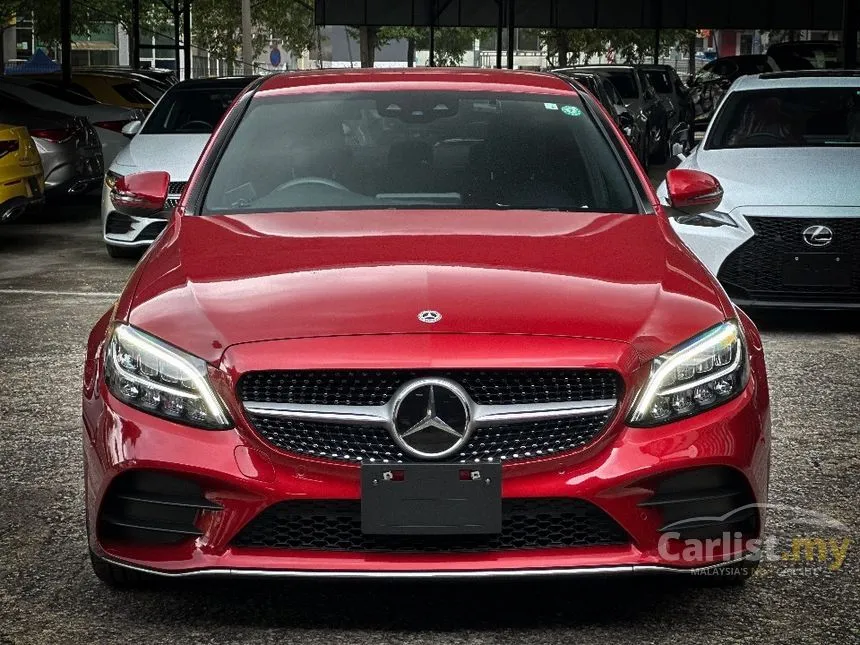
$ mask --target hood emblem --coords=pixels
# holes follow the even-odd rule
[[[389,426],[390,433],[395,442],[405,453],[414,458],[435,459],[446,457],[459,451],[470,438],[472,429],[471,414],[468,396],[459,385],[446,379],[429,377],[408,382],[397,392],[392,400],[392,419]]]
[[[833,241],[834,235],[832,229],[827,226],[821,225],[812,225],[803,230],[802,235],[804,241],[807,245],[815,247],[823,247],[829,245]]]
[[[433,324],[438,322],[442,319],[442,315],[440,312],[432,310],[424,310],[419,313],[417,317],[419,321],[429,324]]]

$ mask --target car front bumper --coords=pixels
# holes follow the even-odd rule
[[[734,302],[743,307],[797,309],[860,309],[860,255],[856,251],[860,242],[860,219],[854,209],[843,207],[748,207],[733,209],[730,214],[737,226],[708,227],[679,224],[674,219],[670,220],[675,231],[712,273],[716,275]],[[832,261],[831,265],[840,270],[816,275],[810,270],[808,284],[797,282],[795,275],[786,273],[786,265],[795,262],[807,262],[811,260],[819,262]],[[823,246],[814,246],[804,242],[803,231],[819,225],[827,226],[833,233],[832,241]]]
[[[353,464],[297,456],[269,447],[234,409],[237,428],[221,431],[204,431],[159,419],[124,405],[105,390],[96,359],[89,360],[85,371],[84,430],[87,517],[90,547],[96,556],[115,564],[166,575],[261,575],[359,577],[449,577],[602,574],[671,571],[688,572],[738,561],[749,554],[734,541],[695,561],[681,558],[678,543],[667,548],[660,530],[666,519],[660,510],[646,504],[659,482],[691,470],[716,468],[737,476],[757,514],[754,538],[758,536],[763,519],[757,505],[767,501],[770,442],[770,415],[763,360],[759,352],[752,356],[752,375],[747,387],[735,400],[691,418],[650,429],[626,427],[623,419],[635,393],[628,392],[615,419],[592,444],[576,452],[545,459],[506,464],[503,469],[502,500],[543,499],[576,499],[594,506],[619,525],[630,539],[614,544],[458,552],[423,552],[298,549],[260,545],[239,546],[233,542],[247,524],[268,508],[289,500],[345,500],[358,505],[361,496],[360,467]],[[103,537],[99,521],[108,495],[118,477],[136,471],[167,473],[192,481],[215,507],[200,510],[194,522],[200,534],[173,544],[142,544]]]

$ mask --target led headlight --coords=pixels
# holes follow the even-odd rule
[[[628,420],[629,425],[642,427],[659,425],[696,414],[724,403],[742,391],[749,377],[748,359],[741,331],[736,321],[727,321],[698,335],[652,362],[650,377],[637,398]]]
[[[105,377],[108,388],[113,395],[125,403],[140,410],[184,424],[210,429],[223,429],[232,425],[222,403],[208,382],[206,363],[201,359],[186,353],[132,327],[118,324],[114,329],[105,356]]]
[[[710,227],[730,226],[737,228],[739,224],[727,213],[718,211],[714,211],[698,214],[687,214],[680,211],[676,211],[670,216],[680,224],[697,226]]]

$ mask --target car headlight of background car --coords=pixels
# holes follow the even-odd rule
[[[726,402],[742,391],[749,379],[749,367],[746,349],[741,331],[737,322],[727,321],[708,330],[652,361],[650,377],[637,398],[628,421],[631,426],[649,427],[666,423],[697,414]]]
[[[115,397],[134,408],[181,423],[208,429],[221,429],[231,427],[231,421],[222,403],[208,381],[206,363],[201,359],[186,353],[128,325],[118,324],[113,329],[105,355],[105,377],[108,388]]]
[[[680,224],[697,226],[712,227],[729,226],[737,228],[739,224],[727,213],[718,211],[714,211],[698,214],[689,214],[677,211],[670,216]]]

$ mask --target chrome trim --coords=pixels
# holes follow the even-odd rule
[[[477,404],[469,398],[468,403],[472,424],[476,427],[483,427],[504,423],[518,423],[550,419],[559,419],[603,413],[612,410],[618,404],[616,399],[604,399],[585,401],[500,405],[485,405]],[[298,420],[355,425],[367,425],[388,426],[393,420],[393,406],[391,402],[381,406],[359,406],[304,404],[246,401],[243,405],[248,413],[287,418]]]
[[[352,425],[371,425],[384,426],[388,424],[391,417],[390,405],[376,406],[359,406],[304,404],[248,401],[244,403],[244,408],[249,413],[288,418],[297,420],[347,424]]]
[[[599,400],[501,405],[483,405],[475,404],[473,410],[473,422],[476,427],[483,427],[503,423],[519,423],[549,419],[560,419],[601,413],[611,411],[616,405],[617,401],[613,399],[601,399]]]
[[[695,568],[680,568],[657,565],[639,565],[551,568],[444,571],[363,571],[278,570],[258,569],[215,568],[176,572],[158,570],[122,562],[109,557],[96,556],[109,564],[146,574],[167,578],[228,577],[259,577],[345,579],[462,579],[491,578],[495,579],[514,578],[568,576],[586,576],[648,574],[667,574],[696,575],[721,568],[729,568],[746,562],[753,557],[747,556]]]

